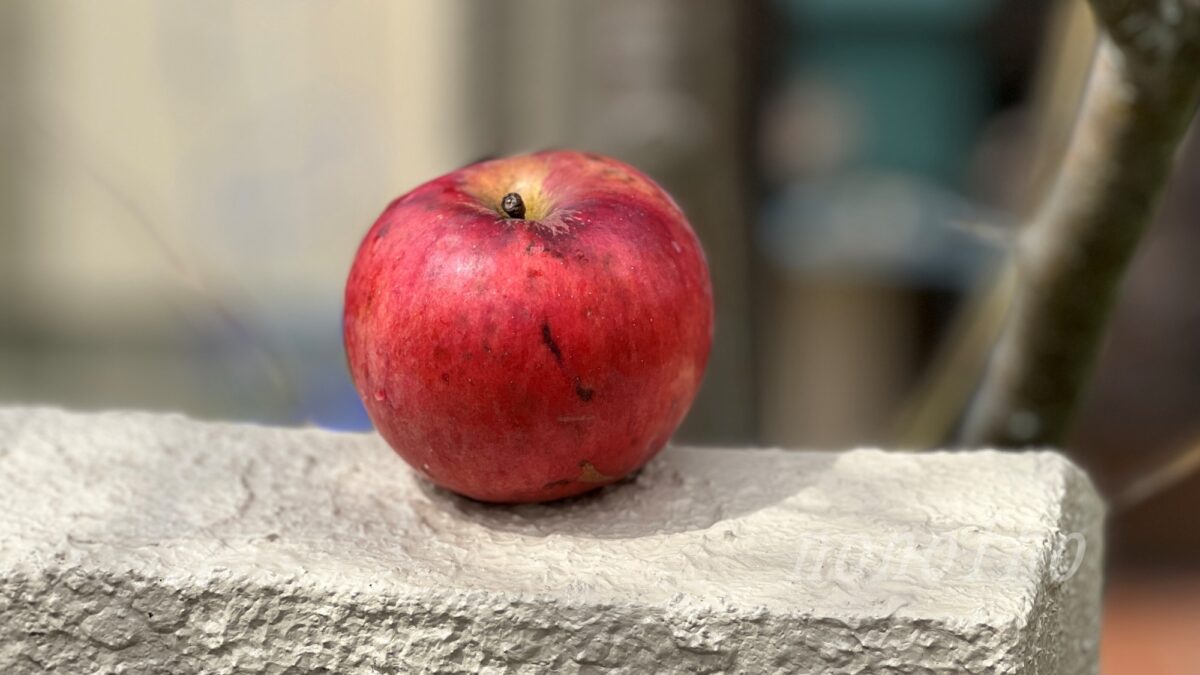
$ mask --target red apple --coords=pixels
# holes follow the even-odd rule
[[[364,238],[351,270],[345,294],[344,336],[352,378],[377,429],[401,457],[436,484],[475,499],[496,502],[546,501],[582,493],[619,479],[643,465],[663,447],[693,402],[710,352],[713,320],[711,285],[702,248],[680,209],[655,182],[626,164],[602,156],[568,151],[550,151],[474,164],[420,186],[390,204]]]

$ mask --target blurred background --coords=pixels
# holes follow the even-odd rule
[[[431,178],[483,157],[558,146],[608,153],[641,167],[677,196],[706,246],[716,287],[718,334],[704,389],[678,438],[692,443],[832,448],[909,444],[913,400],[964,310],[977,319],[1005,252],[995,235],[1021,221],[1046,185],[1071,125],[1095,38],[1087,8],[1073,0],[587,0],[310,2],[5,0],[0,15],[0,403],[47,403],[79,409],[126,407],[183,411],[196,417],[369,429],[345,368],[340,337],[341,290],[358,241],[388,200]],[[1200,147],[1193,137],[1157,222],[1140,251],[1069,451],[1113,496],[1200,442],[1200,268]],[[1200,509],[1200,476],[1194,474],[1113,514],[1104,652],[1105,673],[1200,673],[1200,530],[1190,518]]]

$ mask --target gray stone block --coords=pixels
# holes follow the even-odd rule
[[[592,496],[547,506],[497,507],[470,502],[425,485],[375,436],[211,423],[144,413],[73,414],[45,409],[0,409],[0,672],[136,673],[429,672],[538,673],[614,672],[1095,673],[1101,578],[1101,504],[1085,475],[1053,453],[829,453],[670,448],[637,477]]]

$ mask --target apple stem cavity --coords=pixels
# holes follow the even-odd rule
[[[518,219],[524,219],[526,211],[523,199],[519,193],[514,192],[510,192],[503,197],[501,203],[501,209],[509,218]]]

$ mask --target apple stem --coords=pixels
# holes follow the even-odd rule
[[[521,195],[515,192],[510,192],[503,197],[501,203],[501,209],[508,217],[516,219],[524,219],[525,215],[525,205]]]

